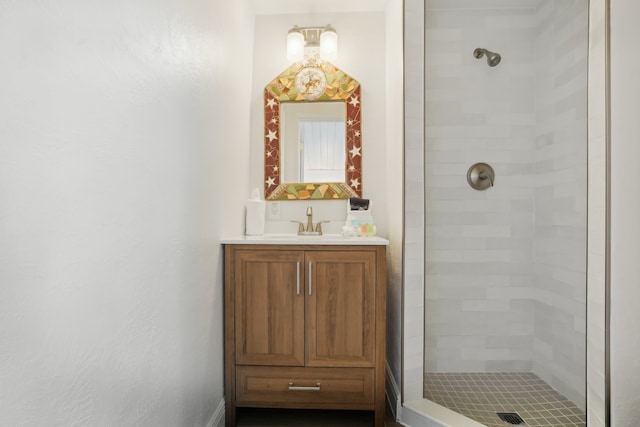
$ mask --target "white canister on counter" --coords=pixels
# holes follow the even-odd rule
[[[247,200],[246,211],[245,234],[248,235],[263,235],[265,227],[265,202],[260,198],[259,189],[255,188],[252,192],[251,198]]]

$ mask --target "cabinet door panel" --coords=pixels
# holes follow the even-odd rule
[[[304,317],[303,254],[299,251],[239,251],[236,255],[236,296],[235,300],[236,344],[236,364],[303,366],[304,362]]]
[[[375,254],[371,252],[342,252],[338,251],[326,252],[306,252],[305,262],[307,285],[312,291],[306,295],[306,362],[307,366],[358,367],[374,367],[375,357],[375,283],[376,277]]]

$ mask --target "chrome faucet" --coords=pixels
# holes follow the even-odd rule
[[[311,206],[308,206],[306,210],[306,215],[307,217],[306,228],[303,222],[297,221],[291,221],[298,224],[298,235],[323,235],[321,224],[329,222],[330,221],[320,221],[316,223],[315,228],[313,222],[313,211]]]

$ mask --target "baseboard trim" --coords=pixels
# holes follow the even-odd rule
[[[223,398],[214,412],[211,418],[207,424],[207,427],[224,427],[225,417],[225,402]]]
[[[394,377],[389,365],[386,362],[385,367],[385,374],[386,378],[385,385],[385,392],[389,408],[390,408],[393,416],[396,422],[400,422],[402,408],[401,397],[401,393],[397,382]]]

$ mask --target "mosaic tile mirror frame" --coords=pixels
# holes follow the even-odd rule
[[[353,197],[362,197],[362,142],[361,119],[361,88],[359,82],[329,62],[323,62],[319,64],[309,64],[301,62],[293,64],[269,83],[264,90],[264,188],[265,200],[347,199]],[[344,127],[345,131],[345,182],[283,182],[282,153],[281,103],[298,102],[312,103],[321,101],[343,103],[345,107]],[[317,74],[321,88],[315,92],[305,93],[305,86],[299,84],[303,75],[299,73]]]

